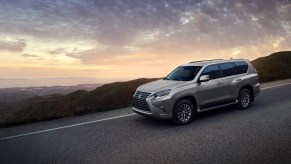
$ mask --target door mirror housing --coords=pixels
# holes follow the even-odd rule
[[[204,75],[200,76],[200,77],[198,81],[200,83],[201,82],[205,82],[210,80],[210,76],[208,75]]]

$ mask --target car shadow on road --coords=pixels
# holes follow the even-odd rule
[[[135,123],[140,125],[141,126],[147,126],[162,127],[171,127],[175,125],[172,121],[173,120],[164,120],[151,117],[143,116],[138,116],[140,117],[136,117],[136,119],[134,121]]]
[[[207,111],[205,111],[198,113],[197,114],[194,120],[194,121],[197,120],[201,120],[207,118],[213,117],[217,117],[222,115],[229,114],[235,112],[237,112],[239,110],[234,104],[233,106],[229,106],[215,109]]]
[[[236,112],[239,112],[239,109],[235,106],[227,106],[229,107],[220,108],[208,111],[197,113],[195,117],[190,124],[183,126],[186,126],[200,122],[206,119],[212,118],[215,117],[222,117],[222,116]],[[145,127],[163,128],[170,127],[179,127],[178,125],[174,124],[175,123],[171,120],[166,120],[149,117],[143,116],[139,116],[133,121],[140,126]],[[250,108],[249,110],[251,110]]]

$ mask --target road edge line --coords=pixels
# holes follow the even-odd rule
[[[42,133],[46,132],[53,131],[61,129],[65,129],[67,128],[79,126],[88,124],[92,124],[93,123],[105,121],[114,119],[126,117],[134,115],[136,115],[136,113],[131,113],[131,114],[116,116],[117,117],[112,117],[103,119],[90,121],[74,124],[64,126],[53,128],[37,131],[32,132],[28,133],[25,133],[17,135],[11,136],[0,138],[0,142],[1,141],[9,139],[21,137],[30,135]]]
[[[268,87],[262,88],[260,89],[262,90],[274,88],[287,85],[290,85],[291,83],[284,83],[286,84],[282,84]]]

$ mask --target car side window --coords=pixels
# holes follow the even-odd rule
[[[220,75],[218,65],[209,65],[211,66],[207,66],[203,71],[201,74],[202,75],[209,75],[210,77],[210,79],[215,79],[220,78]]]
[[[224,64],[220,64],[221,69],[223,74],[223,77],[231,76],[236,74],[236,71],[234,67],[233,63],[222,63]]]
[[[242,74],[247,72],[248,68],[248,64],[246,62],[242,61],[237,61],[236,63],[235,61],[236,69],[236,74]]]

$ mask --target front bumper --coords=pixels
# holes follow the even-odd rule
[[[150,110],[148,111],[136,108],[137,107],[132,107],[133,111],[139,114],[146,116],[154,117],[164,119],[171,119],[172,117],[172,113],[173,105],[174,105],[169,97],[167,98],[163,98],[156,100],[150,100],[152,99],[148,97],[146,99],[147,105],[148,105]]]

